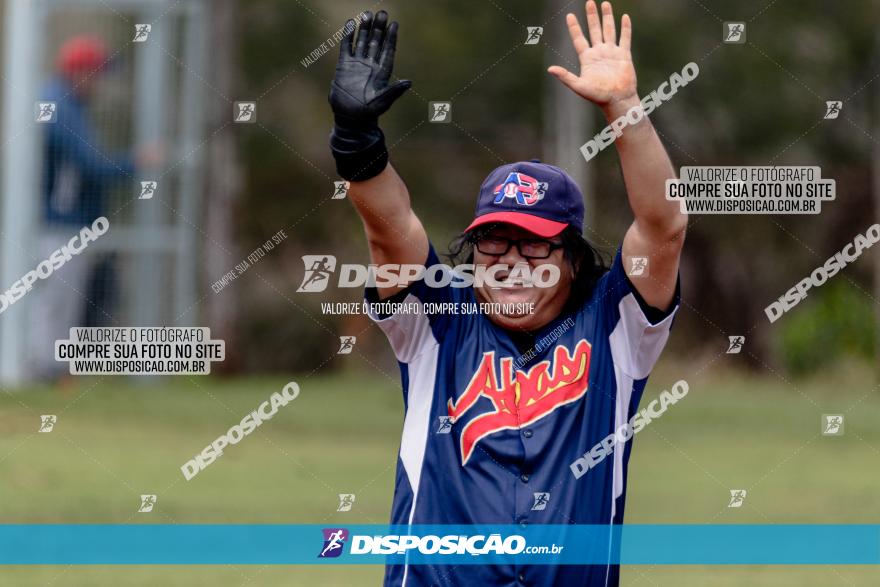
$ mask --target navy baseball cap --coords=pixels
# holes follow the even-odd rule
[[[500,166],[491,172],[481,186],[475,213],[475,219],[466,230],[492,223],[510,223],[545,238],[556,236],[568,226],[574,227],[579,233],[583,233],[584,203],[583,194],[570,176],[560,168],[534,160]]]

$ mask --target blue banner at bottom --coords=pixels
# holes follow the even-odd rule
[[[565,525],[456,525],[389,526],[385,525],[0,525],[0,564],[35,565],[60,564],[104,565],[109,564],[147,565],[292,564],[562,564],[743,565],[880,564],[880,525],[635,525],[613,526]]]

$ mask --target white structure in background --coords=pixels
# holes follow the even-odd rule
[[[153,200],[138,201],[113,221],[113,230],[95,246],[94,253],[115,251],[125,272],[121,277],[117,321],[131,326],[190,325],[197,320],[197,312],[188,311],[196,301],[198,239],[196,227],[202,217],[197,206],[202,187],[203,97],[205,86],[194,72],[206,72],[208,2],[199,0],[6,0],[3,45],[4,66],[2,139],[9,147],[2,150],[2,216],[0,256],[0,292],[29,270],[32,251],[40,230],[42,128],[34,120],[34,109],[44,85],[51,74],[52,50],[58,34],[100,32],[114,39],[113,47],[130,59],[133,70],[131,94],[131,132],[120,133],[138,145],[156,143],[164,146],[166,161],[160,169],[146,170],[154,178],[163,177],[163,204]],[[0,315],[0,385],[18,385],[32,378],[26,356],[29,317],[33,311],[26,295],[21,304]],[[132,22],[150,23],[149,42],[132,43]]]

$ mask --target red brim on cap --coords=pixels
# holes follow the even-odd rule
[[[495,212],[478,216],[465,231],[469,231],[477,227],[493,223],[505,223],[514,225],[529,231],[543,238],[550,238],[558,235],[569,225],[565,223],[554,221],[526,213],[505,211],[507,212]]]

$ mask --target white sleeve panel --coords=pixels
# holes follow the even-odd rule
[[[618,306],[620,319],[609,337],[615,364],[625,374],[636,380],[642,379],[647,377],[658,359],[668,339],[672,322],[678,309],[678,305],[658,324],[651,324],[645,316],[634,295],[630,294],[622,298]]]
[[[434,337],[427,314],[402,313],[389,316],[383,318],[371,311],[367,314],[382,329],[389,341],[397,359],[401,362],[408,363],[427,349],[438,345],[438,341]],[[403,304],[409,306],[416,306],[422,304],[414,295],[410,294],[403,299]]]

